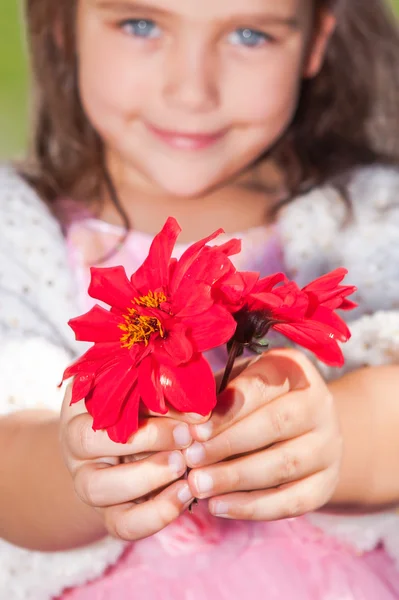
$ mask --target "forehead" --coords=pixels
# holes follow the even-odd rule
[[[201,21],[212,19],[216,21],[229,19],[238,16],[255,15],[270,16],[270,18],[286,20],[294,18],[298,20],[304,8],[308,6],[312,0],[80,0],[85,4],[102,10],[121,11],[148,11],[154,14],[173,16]]]

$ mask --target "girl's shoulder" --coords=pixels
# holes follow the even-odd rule
[[[378,165],[359,169],[351,174],[348,185],[348,197],[353,210],[355,220],[365,221],[374,216],[384,219],[392,220],[392,218],[399,219],[399,167],[389,166]]]
[[[323,217],[328,220],[335,220],[339,223],[347,217],[347,210],[349,206],[354,219],[367,219],[373,214],[385,214],[389,209],[399,210],[399,167],[380,165],[357,168],[343,178],[344,186],[340,185],[336,186],[331,183],[327,183],[297,197],[282,210],[282,218],[293,215],[297,216],[301,213],[307,213],[317,218]]]
[[[23,330],[34,332],[33,323],[40,324],[44,337],[51,331],[56,332],[59,339],[69,347],[72,337],[66,323],[75,307],[72,275],[68,261],[67,248],[60,225],[46,204],[29,184],[18,174],[16,169],[10,165],[1,164],[0,171],[0,297],[2,310],[0,317],[0,335],[12,333],[15,337]]]
[[[15,237],[20,238],[23,234],[28,238],[32,236],[37,236],[39,232],[52,238],[56,244],[62,242],[62,233],[58,222],[46,204],[37,193],[25,180],[11,164],[0,164],[0,222],[1,234],[11,241]]]
[[[395,251],[399,234],[399,167],[375,166],[358,169],[348,175],[344,192],[332,185],[320,186],[294,200],[281,210],[279,225],[287,270],[303,284],[336,266],[351,265],[355,259],[364,270],[370,270],[371,264],[375,264],[377,269],[386,274],[386,266],[381,270],[381,262],[392,256]]]
[[[370,223],[376,220],[381,223],[386,222],[399,224],[399,167],[377,165],[357,169],[346,175],[343,187],[327,183],[297,197],[283,208],[280,215],[281,228],[287,235],[287,240],[295,237],[300,238],[310,236],[314,240],[320,237],[325,240],[332,235],[336,235],[350,227],[355,228],[366,223]]]

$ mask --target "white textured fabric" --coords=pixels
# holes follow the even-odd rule
[[[356,310],[342,315],[347,318],[352,334],[351,338],[343,347],[345,366],[340,370],[317,363],[325,378],[332,379],[357,368],[399,363],[399,175],[397,170],[379,167],[359,171],[353,178],[349,188],[351,205],[350,212],[337,191],[330,189],[317,189],[290,204],[284,212],[280,225],[288,273],[303,285],[319,275],[343,265],[349,270],[348,283],[356,285],[359,289],[353,298],[360,304]],[[360,552],[372,550],[382,541],[399,568],[399,513],[392,511],[377,514],[357,516],[330,515],[322,513],[308,514],[308,519],[326,533],[351,544]]]
[[[23,409],[42,408],[59,409],[63,398],[63,391],[57,388],[64,369],[81,350],[67,324],[68,319],[77,314],[72,279],[69,271],[63,238],[58,224],[44,204],[37,196],[10,168],[0,166],[0,415]],[[0,600],[50,600],[65,588],[83,583],[99,575],[118,558],[127,544],[108,537],[102,541],[77,550],[49,553],[34,552],[18,548],[0,539]]]
[[[66,587],[80,585],[101,575],[109,565],[116,562],[126,544],[111,538],[106,538],[101,541],[82,548],[68,551],[43,553],[22,549],[0,540],[0,600],[49,600],[60,594]]]
[[[71,356],[65,349],[39,337],[22,337],[16,336],[3,342],[0,347],[0,415],[23,409],[44,408],[58,409],[63,401],[64,389],[58,387],[64,370],[71,360]]]
[[[67,260],[64,240],[58,224],[45,205],[27,185],[8,166],[0,168],[0,415],[19,409],[47,406],[57,409],[63,396],[56,387],[63,369],[73,356],[82,352],[66,324],[69,318],[77,314],[74,285]],[[318,189],[296,200],[284,209],[279,225],[283,241],[287,273],[302,284],[338,266],[346,266],[350,272],[348,281],[358,286],[359,309],[348,314],[353,338],[344,347],[346,371],[367,365],[397,363],[399,354],[399,172],[386,168],[371,168],[359,171],[353,176],[350,191],[352,207],[350,214],[336,191],[328,188]],[[117,559],[124,547],[123,543],[108,538],[84,549],[55,553],[40,553],[19,549],[4,541],[0,543],[0,597],[21,600],[48,600],[66,587],[80,584],[96,576]],[[308,517],[326,532],[353,544],[359,551],[372,549],[382,540],[399,565],[399,516],[392,512],[364,517],[336,517],[320,514]],[[343,371],[323,369],[328,378],[338,377]]]

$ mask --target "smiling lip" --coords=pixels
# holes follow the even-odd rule
[[[226,130],[221,130],[217,132],[209,134],[204,134],[190,133],[175,131],[164,130],[156,127],[150,124],[146,123],[147,129],[159,139],[171,147],[176,149],[193,151],[205,149],[211,146],[221,139],[226,134]]]

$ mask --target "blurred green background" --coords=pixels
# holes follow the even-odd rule
[[[21,24],[22,0],[0,0],[0,159],[17,156],[22,153],[26,143],[28,92],[27,69]],[[388,0],[394,3],[395,7],[399,11],[399,0]]]

